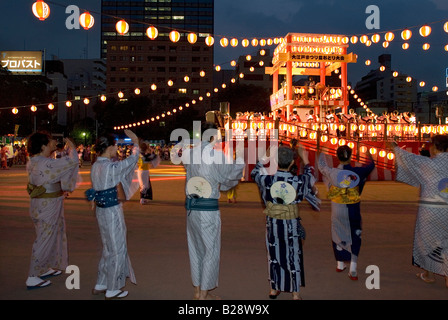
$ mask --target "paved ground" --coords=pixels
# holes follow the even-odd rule
[[[305,202],[301,207],[301,214],[307,234],[304,250],[306,285],[302,290],[302,297],[306,300],[448,300],[448,290],[440,276],[435,284],[426,284],[414,276],[419,270],[411,265],[412,242],[417,203],[418,189],[394,182],[368,182],[365,188],[362,205],[363,225],[363,240],[359,261],[359,282],[348,280],[347,273],[336,273],[334,260],[331,248],[329,203],[325,198],[325,190],[322,184],[318,185],[323,202],[322,211],[318,213],[311,211]],[[0,300],[103,300],[103,296],[92,296],[90,292],[95,283],[98,261],[102,250],[95,215],[83,197],[83,191],[89,187],[89,166],[81,169],[83,184],[65,201],[65,211],[69,248],[70,264],[80,267],[80,290],[68,290],[65,285],[66,275],[53,279],[53,284],[48,288],[28,291],[25,286],[32,243],[35,237],[33,225],[28,214],[29,199],[25,191],[26,175],[23,167],[17,167],[0,172]],[[140,206],[137,195],[123,205],[128,231],[128,247],[138,284],[125,286],[131,292],[127,300],[162,300],[189,301],[192,297],[185,229],[184,190],[184,180],[181,167],[162,165],[157,169],[151,171],[155,199],[149,206]],[[267,265],[264,238],[265,229],[261,203],[256,185],[252,183],[241,183],[238,190],[238,204],[228,204],[224,194],[221,198],[222,226],[222,250],[220,284],[215,293],[228,300],[268,300]],[[380,289],[369,289],[365,286],[368,275],[365,271],[369,265],[378,266],[380,273]],[[277,300],[290,300],[290,294],[281,294]]]

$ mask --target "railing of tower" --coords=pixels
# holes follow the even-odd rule
[[[232,140],[244,140],[251,139],[266,140],[273,135],[271,130],[278,129],[278,141],[288,145],[291,140],[295,139],[307,149],[318,153],[322,152],[334,156],[338,146],[348,144],[353,150],[353,159],[358,162],[364,163],[368,160],[367,153],[369,149],[378,168],[394,170],[394,154],[386,148],[386,142],[394,140],[405,146],[412,143],[419,143],[429,140],[432,135],[448,133],[448,125],[432,125],[406,122],[386,123],[358,123],[353,119],[346,119],[346,123],[326,122],[304,122],[275,120],[261,116],[254,115],[249,117],[228,122],[227,129],[232,129]],[[251,136],[248,136],[248,129],[251,129]]]

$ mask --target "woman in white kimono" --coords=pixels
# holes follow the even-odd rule
[[[221,221],[218,200],[220,196],[220,191],[227,191],[239,183],[245,165],[243,159],[237,163],[226,163],[224,154],[220,151],[213,149],[213,143],[204,141],[195,144],[193,149],[182,149],[182,159],[186,172],[186,184],[187,234],[192,282],[194,287],[194,299],[199,300],[220,299],[208,292],[218,287],[221,239]],[[201,155],[201,161],[195,161],[194,155],[198,150]],[[204,130],[211,129],[217,131],[215,126],[205,126]],[[199,182],[204,188],[200,191],[200,186],[193,181]],[[198,188],[194,193],[191,189]],[[176,149],[180,147],[182,143],[177,145]]]
[[[46,134],[37,132],[29,137],[27,147],[30,157],[27,167],[29,178],[27,189],[30,196],[30,215],[35,227],[37,237],[33,245],[29,274],[26,284],[28,289],[42,288],[52,284],[47,278],[61,274],[68,265],[67,239],[66,234],[63,202],[64,198],[64,192],[71,192],[75,190],[78,173],[78,159],[75,145],[69,140],[65,139],[68,149],[68,155],[57,159],[50,157],[56,149],[56,141]]]
[[[95,150],[98,156],[91,170],[91,179],[93,188],[86,191],[87,199],[96,203],[96,214],[103,246],[103,252],[100,260],[97,281],[92,293],[96,294],[105,293],[105,299],[120,299],[128,296],[128,291],[122,290],[126,283],[128,276],[132,283],[136,284],[134,272],[128,255],[126,237],[127,231],[124,218],[122,205],[118,200],[117,184],[121,184],[127,201],[138,189],[140,185],[132,182],[135,176],[136,165],[139,156],[138,137],[131,131],[125,129],[125,134],[131,139],[134,145],[130,156],[121,161],[112,161],[117,155],[117,149],[114,136],[100,137],[95,144]]]
[[[435,274],[445,277],[445,286],[448,286],[448,135],[437,135],[432,138],[432,143],[430,149],[431,157],[414,154],[401,149],[394,143],[389,144],[396,156],[396,180],[420,188],[420,198],[414,234],[413,253],[412,261],[413,265],[425,271],[417,273],[417,277],[427,283],[435,283]]]

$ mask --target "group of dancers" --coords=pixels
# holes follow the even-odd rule
[[[302,241],[307,234],[302,226],[298,204],[306,200],[314,210],[319,211],[321,202],[318,195],[314,167],[310,164],[306,150],[299,146],[296,153],[289,145],[268,149],[251,172],[251,176],[258,186],[266,219],[266,244],[270,285],[269,298],[274,299],[282,292],[290,292],[294,300],[301,300],[300,290],[305,284]],[[210,292],[218,286],[221,240],[221,222],[219,204],[220,193],[231,190],[237,186],[245,169],[244,154],[235,153],[235,162],[225,161],[226,154],[212,147],[216,141],[216,127],[206,125],[202,130],[212,130],[211,139],[194,143],[181,141],[175,150],[182,150],[182,160],[186,171],[185,202],[187,225],[187,239],[194,300],[220,299]],[[69,150],[66,156],[56,159],[50,157],[56,146],[56,141],[44,133],[35,133],[28,139],[28,149],[31,156],[27,169],[29,177],[28,190],[31,199],[30,215],[34,223],[37,236],[33,246],[29,276],[26,282],[28,289],[42,288],[52,284],[47,278],[61,274],[68,264],[63,203],[65,192],[74,192],[79,165],[75,145],[68,139],[64,139]],[[91,169],[92,188],[86,191],[87,199],[94,202],[103,248],[103,252],[98,267],[98,278],[91,294],[104,294],[106,299],[122,299],[130,293],[123,290],[128,277],[132,283],[136,282],[126,243],[126,228],[122,205],[119,201],[117,186],[121,184],[126,200],[130,199],[140,186],[132,183],[139,160],[139,171],[148,169],[142,163],[157,165],[158,159],[141,157],[140,139],[130,130],[124,130],[133,143],[131,156],[115,162],[117,148],[113,135],[100,137],[94,146],[98,157]],[[416,275],[425,282],[433,283],[436,275],[444,276],[448,288],[448,135],[435,135],[431,143],[431,157],[416,155],[401,149],[392,142],[388,145],[396,154],[397,180],[421,188],[421,195],[414,237],[413,264],[424,271]],[[375,166],[373,159],[366,165],[359,167],[352,163],[352,150],[346,146],[337,148],[337,157],[341,163],[336,167],[328,164],[324,155],[318,158],[318,169],[322,172],[332,206],[332,239],[337,273],[349,268],[348,277],[354,281],[358,280],[357,265],[361,242],[361,196],[365,182]],[[291,169],[296,163],[299,158],[303,166],[303,173],[292,173]],[[195,148],[199,148],[203,157],[201,162],[190,161],[195,153]],[[271,173],[267,168],[267,163],[275,163],[275,170]],[[150,197],[146,188],[140,198]]]

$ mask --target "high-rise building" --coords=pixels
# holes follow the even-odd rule
[[[207,92],[213,92],[213,46],[208,46],[205,42],[206,37],[214,33],[214,0],[136,0],[126,1],[102,0],[101,45],[101,57],[107,60],[107,93],[110,94],[121,91],[133,92],[134,88],[139,88],[142,94],[150,97],[154,103],[163,107],[177,106],[181,100],[189,101],[201,97],[205,97],[197,107],[206,110],[210,107],[210,99],[205,99]],[[121,36],[116,29],[116,23],[123,18],[129,25],[129,30],[127,34]],[[156,39],[152,40],[147,36],[146,32],[149,26],[157,27],[158,35]],[[179,42],[172,42],[169,37],[169,33],[174,30],[178,31],[180,35]],[[192,44],[187,40],[187,36],[190,32],[197,34],[197,42]],[[158,88],[155,90],[150,89],[153,84]],[[170,79],[173,84],[169,84]]]

